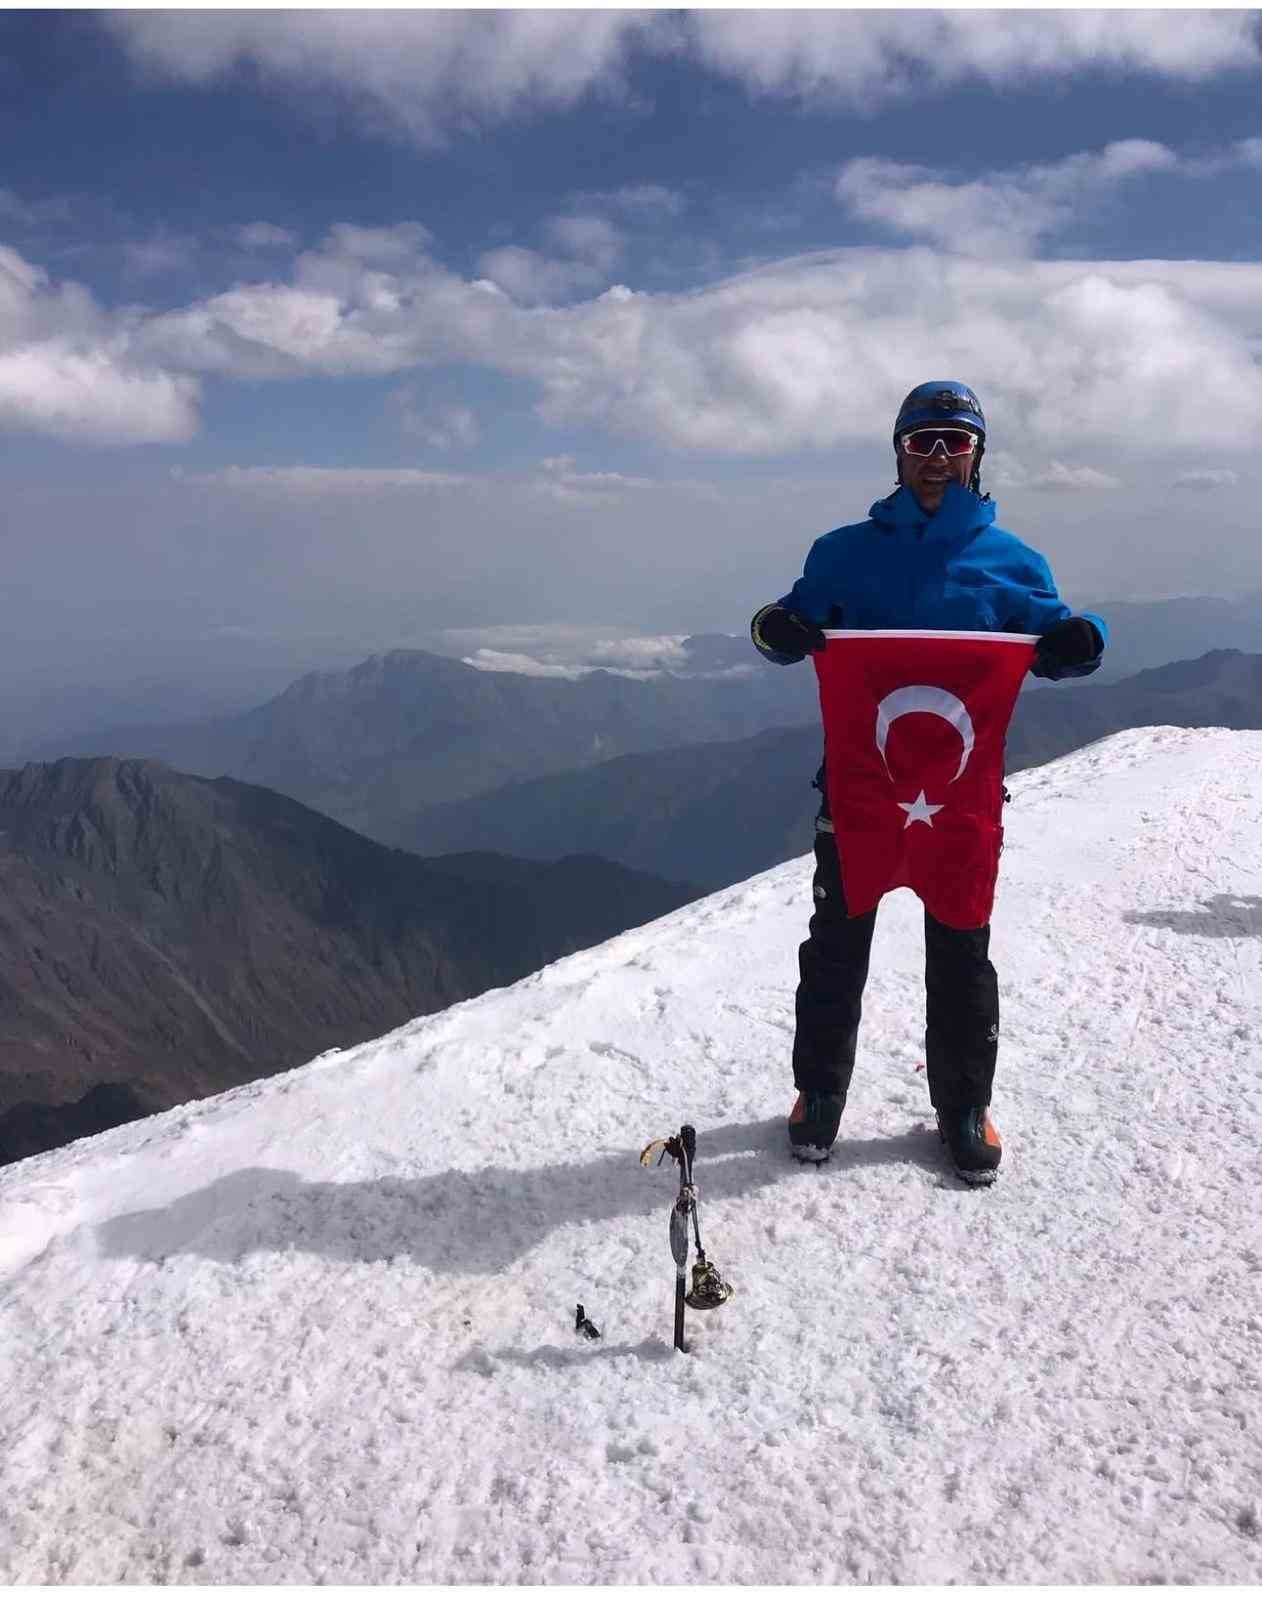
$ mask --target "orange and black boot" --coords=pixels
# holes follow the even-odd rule
[[[984,1185],[994,1182],[1002,1156],[1002,1146],[999,1134],[989,1116],[989,1108],[985,1106],[938,1109],[937,1118],[940,1137],[948,1147],[956,1174],[969,1184]]]
[[[845,1104],[845,1095],[808,1089],[799,1091],[788,1121],[789,1138],[793,1155],[801,1160],[817,1163],[825,1161],[837,1136],[841,1117]]]

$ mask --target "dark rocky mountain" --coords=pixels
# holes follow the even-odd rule
[[[397,832],[398,841],[424,853],[457,850],[490,839],[514,855],[546,860],[565,848],[584,848],[642,870],[720,888],[808,850],[818,797],[809,784],[822,754],[818,718],[805,726],[762,733],[750,739],[678,747],[653,754],[627,756],[574,773],[512,785],[469,800],[430,808]],[[1124,728],[1153,724],[1262,728],[1262,655],[1220,651],[1138,674],[1120,684],[1066,683],[1040,688],[1031,681],[1020,697],[1008,738],[1008,771],[1035,766]]]
[[[19,1102],[0,1114],[0,1164],[18,1161],[152,1114],[163,1107],[139,1094],[127,1084],[101,1083],[88,1090],[78,1100],[62,1104]]]
[[[419,1014],[441,1009],[676,908],[697,892],[573,852],[547,866],[483,852],[429,860],[381,846],[284,796],[231,779],[190,777],[151,760],[71,759],[0,773],[0,1161],[29,1153],[57,1130],[59,1143],[109,1110],[159,1109],[308,1061],[323,1050],[375,1037]]]

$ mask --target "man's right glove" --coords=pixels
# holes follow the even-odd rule
[[[1064,669],[1082,666],[1098,657],[1103,649],[1103,640],[1094,625],[1084,617],[1069,617],[1056,624],[1041,636],[1035,649],[1035,659],[1032,671],[1035,676],[1056,678]]]
[[[773,603],[762,608],[753,618],[751,624],[751,637],[756,647],[765,652],[800,661],[805,655],[825,649],[827,642],[823,629],[806,621],[777,603]]]

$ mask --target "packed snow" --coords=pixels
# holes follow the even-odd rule
[[[1252,1583],[1262,1573],[1262,733],[1133,730],[1013,779],[993,937],[1005,1020],[993,1111],[1006,1151],[995,1188],[972,1191],[951,1174],[932,1126],[924,1079],[921,907],[905,890],[882,905],[853,1092],[833,1160],[816,1171],[792,1162],[785,1137],[797,948],[811,907],[807,855],[499,990],[301,1068],[2,1170],[0,1188],[0,1580],[9,1583]],[[641,1145],[694,1123],[702,1241],[735,1294],[721,1310],[688,1313],[689,1352],[672,1350],[673,1269],[667,1236],[678,1170],[640,1167]],[[578,1301],[604,1336],[591,1342],[573,1332]]]

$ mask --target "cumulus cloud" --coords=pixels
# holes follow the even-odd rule
[[[858,250],[828,253],[781,263],[686,295],[613,294],[519,325],[504,358],[542,385],[542,413],[557,422],[580,421],[654,438],[678,448],[735,454],[773,454],[882,438],[909,382],[930,372],[960,373],[980,389],[999,426],[1034,429],[1048,446],[1062,450],[1088,439],[1114,445],[1148,437],[1157,426],[1166,438],[1203,445],[1256,435],[1262,415],[1262,374],[1246,343],[1262,288],[1262,267],[1248,264],[1057,262],[979,263],[919,250],[896,252]]]
[[[478,273],[521,306],[554,306],[593,292],[608,282],[610,272],[623,253],[623,233],[606,217],[590,212],[555,216],[544,222],[541,231],[551,255],[518,245],[503,246],[484,252],[477,261]]]
[[[567,301],[598,286],[607,279],[605,271],[588,261],[550,257],[522,246],[504,246],[482,253],[477,262],[478,272],[518,304],[526,306],[553,305]]]
[[[959,253],[992,256],[1020,255],[1032,249],[1041,239],[1081,215],[1082,207],[1097,203],[1124,180],[1147,172],[1180,170],[1180,160],[1169,147],[1150,141],[1134,139],[1114,143],[1097,152],[1084,152],[1054,162],[989,173],[975,179],[955,181],[932,169],[873,158],[859,158],[844,164],[835,184],[836,197],[855,215],[909,236],[926,239]]]
[[[50,340],[38,345],[0,353],[0,423],[75,441],[111,444],[169,443],[186,441],[196,431],[198,388],[190,378],[132,368],[118,361],[107,348],[74,349],[62,341]]]
[[[1092,460],[1100,448],[1142,448],[1148,438],[1192,448],[1256,447],[1262,424],[1262,369],[1253,346],[1262,296],[1262,264],[1156,261],[972,260],[927,249],[850,249],[785,260],[687,293],[648,294],[618,284],[579,303],[520,302],[484,279],[467,281],[434,261],[425,229],[407,223],[392,229],[339,228],[296,259],[287,280],[246,284],[172,312],[104,316],[81,290],[51,291],[28,265],[0,277],[0,351],[81,329],[80,341],[147,389],[166,426],[136,436],[173,437],[193,426],[194,374],[211,372],[240,379],[404,373],[450,362],[478,366],[533,384],[541,417],[559,426],[584,425],[680,450],[742,456],[787,454],[887,439],[889,419],[910,383],[933,373],[958,374],[980,390],[998,448],[1027,434],[1058,461]],[[551,475],[552,493],[612,494],[636,485],[572,469]],[[20,332],[5,334],[5,283]],[[128,430],[102,404],[95,413],[125,438]],[[139,415],[135,394],[119,416]]]
[[[1218,73],[1256,69],[1261,58],[1253,15],[1227,11],[781,11],[697,10],[676,14],[629,11],[139,11],[110,13],[102,19],[141,67],[176,81],[207,85],[245,66],[299,96],[335,92],[356,108],[371,129],[399,134],[425,145],[504,120],[570,106],[589,94],[624,95],[627,66],[638,53],[685,57],[755,94],[867,107],[898,97],[963,83],[1022,84],[1085,71],[1150,75],[1198,83]]]
[[[636,39],[655,26],[652,15],[633,11],[290,11],[118,12],[102,18],[139,65],[155,74],[194,84],[209,84],[246,66],[297,95],[307,92],[342,94],[374,129],[404,134],[423,146],[443,143],[454,130],[466,131],[545,110],[564,109],[591,92],[620,95],[629,54]]]
[[[148,318],[136,331],[136,345],[157,360],[174,367],[254,378],[291,377],[305,372],[386,374],[457,353],[444,330],[446,297],[454,290],[465,300],[464,321],[469,322],[479,292],[439,268],[427,255],[429,233],[418,223],[406,222],[389,228],[369,229],[340,224],[334,227],[318,249],[298,255],[289,283],[264,282],[242,286],[179,310]]]
[[[738,80],[752,93],[871,107],[888,99],[979,80],[995,86],[1015,85],[1086,71],[1147,74],[1195,82],[1225,71],[1256,68],[1262,60],[1255,21],[1251,13],[1212,11],[956,11],[694,11],[686,16],[693,53],[714,71]]]
[[[622,235],[607,218],[596,215],[573,214],[553,218],[545,226],[545,234],[554,247],[568,255],[591,264],[606,273],[620,257],[623,247]]]
[[[0,246],[0,424],[71,440],[110,444],[164,443],[185,441],[195,432],[200,388],[195,378],[134,358],[126,319],[107,317],[84,288],[71,282],[55,284],[47,274],[7,247]]]

